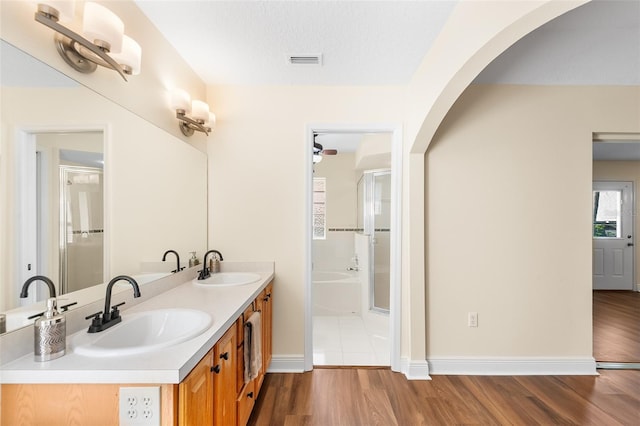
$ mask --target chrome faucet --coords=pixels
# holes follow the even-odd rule
[[[359,271],[359,263],[357,253],[352,260],[353,261],[355,266],[351,267],[347,267],[347,270],[350,271]]]
[[[94,333],[102,331],[122,321],[118,308],[126,302],[123,302],[111,307],[111,299],[112,289],[115,283],[121,280],[128,281],[133,286],[134,296],[136,298],[140,297],[141,295],[137,282],[131,277],[125,275],[121,275],[112,279],[108,284],[106,288],[105,303],[104,311],[98,312],[88,316],[84,319],[92,319],[92,323],[88,330],[88,333]]]
[[[170,272],[174,273],[178,272],[184,269],[184,267],[181,267],[180,264],[180,258],[177,252],[173,250],[167,250],[164,254],[162,258],[163,263],[165,260],[166,262],[166,257],[168,253],[172,253],[175,254],[177,262],[177,268]]]
[[[205,253],[203,261],[203,268],[200,272],[199,270],[198,280],[203,280],[209,277],[210,277],[210,272],[211,272],[208,267],[207,258],[209,254],[214,254],[218,257],[220,261],[224,261],[222,254],[217,250],[210,250]],[[213,271],[216,272],[218,271]]]
[[[49,290],[49,298],[55,298],[56,294],[55,287],[51,279],[45,276],[40,275],[36,275],[26,280],[23,286],[20,294],[20,298],[24,298],[28,297],[28,288],[32,282],[39,280],[45,283]]]

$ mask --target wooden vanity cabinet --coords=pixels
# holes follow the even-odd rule
[[[263,291],[260,297],[262,304],[261,308],[263,313],[262,318],[263,318],[262,325],[263,330],[262,339],[263,370],[265,374],[270,365],[272,357],[272,340],[273,318],[273,283],[271,281]]]
[[[243,426],[247,424],[263,382],[264,376],[272,357],[272,298],[273,286],[271,282],[247,308],[211,350],[179,386],[179,425],[212,425],[221,426],[238,425]],[[256,309],[261,313],[262,366],[257,377],[247,383],[244,380],[244,340],[245,324]],[[208,402],[202,400],[201,392],[208,392]],[[209,371],[208,379],[203,376]],[[208,413],[199,413],[204,410]],[[210,384],[205,380],[211,380]]]
[[[179,425],[183,426],[192,425],[209,425],[224,426],[236,424],[236,392],[234,392],[236,385],[236,350],[237,346],[236,333],[236,327],[234,324],[223,336],[209,352],[179,385]]]
[[[233,425],[237,424],[236,415],[236,394],[234,390],[236,386],[237,358],[237,336],[236,327],[234,324],[215,345],[213,354],[214,362],[213,373],[214,371],[214,425],[218,426]]]
[[[238,320],[238,336],[237,356],[238,360],[236,377],[237,377],[236,387],[237,391],[237,425],[246,425],[254,405],[257,393],[255,387],[256,378],[246,383],[244,375],[245,365],[244,353],[245,349],[245,330],[248,319],[256,310],[260,311],[260,297],[257,297],[245,310]],[[262,368],[259,374],[263,375]]]
[[[214,416],[214,380],[212,372],[215,348],[215,346],[196,366],[183,381],[179,384],[178,395],[178,413],[179,425],[212,425]]]
[[[271,345],[272,339],[271,335],[272,319],[272,292],[273,286],[271,282],[247,308],[239,319],[238,324],[238,343],[237,388],[238,392],[237,405],[237,424],[243,426],[247,423],[262,385],[266,371],[270,363],[272,354]],[[248,319],[256,310],[261,312],[261,323],[262,365],[257,377],[245,384],[244,380],[244,335],[245,325]]]

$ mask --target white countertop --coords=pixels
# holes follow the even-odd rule
[[[237,286],[215,288],[198,286],[189,281],[130,308],[122,312],[123,323],[131,313],[162,308],[189,308],[205,311],[213,317],[212,325],[202,334],[186,342],[153,352],[136,355],[112,357],[90,357],[77,354],[70,348],[69,342],[73,335],[67,336],[67,348],[64,356],[55,360],[44,362],[34,362],[33,352],[1,366],[1,382],[6,384],[15,383],[114,383],[141,384],[179,384],[223,335],[247,307],[259,294],[274,277],[274,272],[258,272],[261,279],[253,283]],[[79,332],[86,333],[86,329]]]

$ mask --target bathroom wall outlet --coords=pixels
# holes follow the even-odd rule
[[[160,387],[155,386],[153,387],[121,387],[119,390],[119,422],[120,426],[160,426]]]
[[[471,327],[478,327],[478,313],[476,312],[469,312],[468,315],[468,326]]]

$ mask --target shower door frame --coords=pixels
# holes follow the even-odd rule
[[[373,169],[371,170],[364,170],[360,180],[364,179],[363,219],[363,229],[365,234],[368,234],[369,238],[370,261],[368,262],[369,266],[369,280],[368,284],[369,290],[368,309],[378,313],[389,314],[391,310],[375,306],[375,270],[376,264],[375,260],[376,246],[376,236],[375,215],[374,210],[376,177],[383,175],[392,175],[392,169]],[[391,252],[389,255],[389,262],[391,257]]]
[[[305,152],[305,180],[306,196],[304,213],[305,217],[305,296],[304,371],[311,371],[313,367],[313,335],[312,312],[312,223],[313,165],[312,160],[313,137],[314,133],[371,133],[378,134],[383,133],[391,135],[391,194],[392,200],[391,217],[390,292],[390,311],[389,316],[390,330],[390,366],[392,371],[401,372],[400,349],[401,325],[401,280],[402,246],[401,240],[402,230],[402,194],[403,156],[402,143],[403,137],[401,124],[378,123],[372,124],[350,124],[313,123],[306,126]]]
[[[59,280],[58,282],[60,294],[65,294],[69,292],[69,265],[67,235],[67,224],[69,219],[67,191],[65,190],[66,184],[67,173],[93,174],[98,173],[102,182],[102,188],[103,210],[102,214],[104,222],[104,213],[106,209],[104,207],[104,172],[103,168],[71,165],[61,165],[59,172],[60,177],[59,182],[59,218]],[[106,282],[104,263],[104,254],[102,259],[103,278],[102,282]],[[104,223],[103,225],[101,231],[103,237],[102,248],[103,254],[105,249],[104,240]],[[91,283],[88,285],[92,286],[100,283]],[[89,233],[96,230],[88,230]]]

